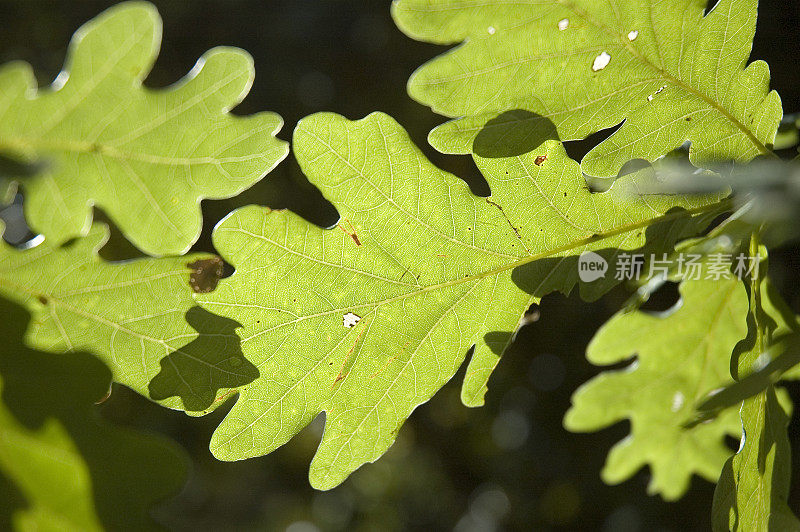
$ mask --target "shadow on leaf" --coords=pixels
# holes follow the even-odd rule
[[[480,157],[489,158],[498,158],[513,157],[525,154],[535,149],[548,140],[560,140],[555,126],[551,120],[541,115],[522,109],[517,109],[504,112],[487,122],[476,136],[473,142],[473,152]]]
[[[0,155],[0,177],[10,178],[15,179],[31,177],[45,170],[48,166],[43,162],[27,162],[1,154]]]
[[[0,375],[2,379],[2,404],[0,409],[3,432],[16,434],[28,442],[19,455],[4,453],[0,465],[6,478],[18,487],[23,499],[32,507],[37,504],[32,520],[43,509],[55,511],[63,518],[68,515],[86,516],[75,509],[92,503],[77,500],[81,485],[75,477],[66,482],[57,476],[71,470],[47,464],[58,460],[60,453],[72,455],[71,447],[76,447],[88,471],[94,510],[103,526],[109,529],[151,529],[155,526],[148,514],[154,503],[176,493],[185,482],[188,461],[180,448],[170,440],[108,424],[97,415],[95,404],[107,395],[111,382],[111,372],[100,360],[85,352],[54,354],[33,350],[24,345],[23,336],[30,320],[29,312],[0,298],[0,337],[4,338],[4,346],[0,355]],[[53,441],[52,423],[62,426],[68,438]],[[9,501],[0,499],[0,517],[20,507],[8,509]],[[14,467],[14,455],[18,458],[31,457],[25,468]],[[40,453],[32,453],[31,445],[42,445]],[[62,490],[67,484],[73,487],[66,492]]]
[[[515,268],[512,272],[512,280],[522,291],[539,298],[558,291],[568,297],[574,287],[578,284],[581,298],[589,302],[595,301],[607,293],[623,281],[617,278],[616,267],[621,254],[649,256],[670,252],[676,243],[682,239],[696,234],[711,223],[716,213],[708,213],[691,216],[682,208],[677,207],[668,211],[669,218],[656,222],[644,229],[645,245],[633,250],[623,250],[616,248],[607,248],[594,250],[594,254],[607,263],[607,269],[595,279],[586,283],[579,279],[580,255],[572,255],[557,257],[549,257],[533,261]],[[491,331],[484,336],[486,343],[495,354],[501,356],[514,337],[514,333],[505,331]],[[630,305],[629,311],[636,308],[643,300]],[[648,273],[642,268],[642,275]]]
[[[668,218],[656,222],[644,229],[645,245],[633,250],[623,250],[616,248],[606,248],[593,251],[605,262],[607,270],[598,273],[595,279],[585,282],[579,280],[579,268],[583,268],[578,254],[561,257],[549,257],[527,263],[514,269],[512,273],[512,280],[523,291],[540,298],[550,293],[558,291],[568,296],[574,286],[578,284],[581,297],[587,301],[595,301],[621,282],[617,277],[618,258],[622,255],[660,256],[671,251],[676,242],[684,238],[696,234],[709,224],[715,214],[702,214],[697,216],[681,215],[687,211],[680,208],[674,208],[667,212]],[[648,273],[642,269],[642,277]]]
[[[13,519],[17,510],[26,508],[26,501],[24,495],[12,481],[4,475],[0,468],[0,530],[12,530],[14,522]]]
[[[791,447],[786,430],[790,420],[791,404],[786,398],[782,401],[778,391],[772,383],[768,383],[764,389],[755,395],[744,400],[740,408],[744,437],[739,451],[725,463],[715,490],[712,507],[712,519],[715,530],[731,530],[750,529],[758,526],[770,530],[797,530],[800,524],[787,505],[790,485]],[[741,372],[756,367],[762,354],[759,344],[759,325],[768,331],[776,330],[777,324],[761,307],[750,313],[747,319],[748,335],[735,346],[731,361],[731,374],[737,382],[745,382],[748,377]],[[769,508],[764,509],[762,515],[755,515],[750,511],[751,501],[755,497],[769,502]]]
[[[512,339],[514,333],[494,331],[484,334],[484,343],[489,347],[492,352],[499,356],[502,355],[503,352]]]
[[[198,307],[194,307],[186,312],[186,321],[199,333],[198,337],[188,344],[164,357],[160,362],[161,370],[149,383],[150,397],[155,400],[161,400],[176,396],[180,397],[186,409],[190,411],[203,411],[214,403],[218,390],[226,388],[234,388],[248,384],[259,377],[258,369],[244,357],[241,348],[241,341],[235,330],[242,326],[236,321],[218,316]]]

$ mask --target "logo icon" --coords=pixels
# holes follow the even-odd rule
[[[579,256],[578,265],[578,273],[581,281],[588,283],[604,277],[608,269],[608,263],[603,257],[596,253],[591,251],[585,251]]]

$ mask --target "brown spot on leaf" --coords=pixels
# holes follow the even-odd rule
[[[357,337],[354,343],[347,353],[345,357],[340,369],[332,384],[331,389],[335,387],[337,383],[344,379],[349,373],[349,368],[346,372],[347,365],[351,355],[358,345],[368,328],[363,328]]]
[[[48,298],[43,295],[38,295],[37,298],[39,302],[43,305],[47,305],[49,301]]]
[[[239,390],[229,390],[214,399],[214,403],[218,403],[224,401],[232,395],[239,392],[237,391]]]
[[[361,246],[361,243],[352,224],[349,220],[345,219],[346,222],[350,225],[351,231],[348,231],[341,223],[337,225],[342,231],[349,235],[354,242],[357,246]]]
[[[220,257],[215,256],[210,258],[198,260],[187,264],[187,267],[191,269],[189,284],[193,291],[197,293],[206,293],[211,292],[217,287],[219,280],[223,275],[223,269],[224,263]]]
[[[543,164],[547,159],[547,155],[540,155],[535,158],[534,163],[538,166],[542,166]]]

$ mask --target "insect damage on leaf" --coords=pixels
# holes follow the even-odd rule
[[[349,236],[357,246],[361,246],[362,244],[352,224],[347,220],[346,220],[350,228],[349,230],[340,223],[336,225],[343,231],[343,232]]]
[[[581,140],[595,132],[622,124],[617,131],[590,151],[581,162],[584,173],[598,177],[614,177],[630,159],[653,161],[691,140],[690,159],[698,165],[721,160],[745,162],[770,152],[782,113],[779,95],[769,89],[769,69],[762,60],[747,64],[756,27],[757,0],[721,0],[705,15],[705,3],[692,0],[618,0],[612,4],[590,0],[511,2],[500,0],[467,3],[460,0],[394,0],[392,14],[399,28],[414,39],[441,44],[461,44],[418,68],[407,83],[410,97],[453,119],[430,132],[429,142],[443,153],[479,153],[478,136],[489,130],[497,142],[496,151],[519,144],[518,136],[537,116],[551,119],[561,141]],[[497,118],[510,110],[525,110],[531,113],[529,119],[497,122]],[[488,24],[504,30],[489,38],[483,31]],[[665,85],[671,88],[658,98],[652,98]],[[683,119],[690,114],[695,118],[690,122]]]
[[[113,372],[114,380],[145,396],[149,395],[148,384],[159,371],[161,360],[169,355],[171,361],[179,360],[176,379],[195,383],[194,392],[205,396],[216,383],[207,377],[208,373],[229,372],[226,364],[231,357],[227,350],[236,350],[238,339],[234,332],[227,336],[230,341],[224,345],[212,343],[223,339],[218,330],[209,330],[209,339],[195,340],[217,320],[206,315],[205,320],[210,325],[199,332],[184,318],[195,305],[193,289],[206,294],[219,279],[222,259],[204,254],[171,258],[143,258],[117,263],[103,261],[96,253],[108,239],[108,228],[102,225],[94,225],[86,237],[77,238],[68,246],[60,246],[48,240],[29,250],[18,250],[0,240],[0,295],[26,307],[34,317],[26,340],[31,347],[64,353],[84,349],[93,351]],[[213,354],[221,361],[212,360],[195,346],[214,344]],[[180,400],[165,397],[164,405],[181,408]],[[43,287],[42,279],[56,280]]]
[[[352,312],[347,312],[343,317],[343,326],[346,328],[351,328],[358,324],[361,319],[361,317],[356,314]]]
[[[577,268],[569,268],[569,256],[590,249],[619,246],[633,250],[646,242],[642,229],[663,216],[664,223],[687,216],[685,211],[663,214],[678,205],[703,211],[714,201],[655,196],[637,199],[630,194],[640,177],[634,173],[618,179],[607,193],[588,192],[578,164],[569,159],[558,140],[546,140],[547,164],[537,165],[533,154],[477,161],[492,188],[491,198],[474,197],[464,182],[432,165],[391,117],[377,112],[355,122],[327,112],[304,118],[294,131],[294,154],[306,175],[338,209],[344,222],[336,229],[324,230],[287,211],[271,211],[253,206],[235,211],[214,230],[214,246],[236,270],[211,293],[195,295],[200,306],[242,324],[242,352],[263,375],[242,389],[237,403],[212,436],[211,451],[220,459],[235,460],[267,453],[286,442],[320,412],[327,413],[323,439],[311,466],[311,485],[325,489],[335,486],[364,463],[376,460],[391,444],[406,418],[452,377],[474,344],[462,389],[465,404],[481,405],[490,375],[526,309],[543,293],[571,288],[577,281]],[[520,272],[519,279],[530,275],[530,285],[518,284],[516,271],[525,263],[536,267]],[[492,331],[502,331],[502,346],[494,338]],[[534,285],[535,297],[525,287]]]
[[[611,57],[608,53],[604,51],[595,58],[592,65],[592,70],[596,72],[602,70],[610,63]]]
[[[189,284],[192,290],[196,293],[205,293],[212,292],[217,286],[224,273],[224,263],[220,257],[215,256],[207,259],[201,259],[188,263],[187,266],[191,271],[189,278]]]

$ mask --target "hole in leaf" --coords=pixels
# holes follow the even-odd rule
[[[592,71],[597,72],[602,70],[611,62],[611,57],[608,53],[604,51],[595,58],[592,65]]]
[[[641,311],[656,312],[662,312],[671,309],[680,299],[680,295],[678,289],[679,283],[667,281],[661,287],[651,294],[650,296],[640,307]]]
[[[0,197],[0,220],[3,224],[2,235],[4,241],[11,245],[21,249],[25,249],[33,247],[41,241],[40,237],[38,243],[36,236],[29,227],[25,218],[23,206],[24,198],[21,193],[17,193],[11,198],[4,198]],[[11,203],[5,205],[1,204],[7,199],[11,199]]]

